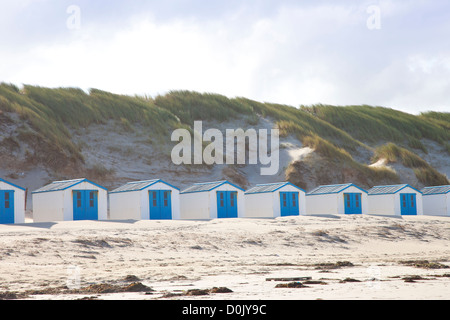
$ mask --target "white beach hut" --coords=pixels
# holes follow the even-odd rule
[[[332,214],[368,214],[367,203],[367,191],[353,184],[349,183],[350,184],[343,184],[320,186],[306,194],[306,213],[309,215]]]
[[[237,218],[243,216],[244,204],[244,190],[241,188],[227,181],[220,181],[216,182],[197,183],[181,192],[180,195],[180,218],[187,220],[207,220],[219,218]]]
[[[25,223],[25,205],[26,189],[0,178],[0,224],[10,224]]]
[[[376,186],[370,189],[368,193],[369,210],[369,214],[398,216],[407,215],[423,215],[422,197],[422,193],[418,190],[406,184],[400,185]]]
[[[52,183],[37,190],[32,193],[33,209],[33,222],[71,221],[76,220],[107,220],[107,189],[92,182],[86,179],[75,179],[77,180],[58,181]]]
[[[287,216],[297,216],[306,213],[305,191],[289,182],[279,182],[281,183],[259,184],[245,192],[245,208],[243,217],[250,218],[273,218]]]
[[[425,215],[445,216],[450,217],[450,184],[445,186],[426,187],[422,189],[423,213]]]
[[[174,220],[180,218],[180,206],[179,189],[159,179],[154,180],[131,182],[124,185],[114,190],[109,193],[110,215],[110,219],[115,220]]]

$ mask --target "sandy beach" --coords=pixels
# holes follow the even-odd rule
[[[234,300],[253,299],[450,299],[450,218],[418,216],[401,218],[369,216],[301,216],[275,219],[242,219],[199,221],[87,221],[13,225],[0,225],[0,294],[3,299],[191,299]],[[210,290],[220,288],[228,290]]]

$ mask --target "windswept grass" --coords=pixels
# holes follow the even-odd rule
[[[390,163],[397,162],[401,163],[407,167],[412,168],[420,167],[424,167],[428,164],[424,160],[410,151],[406,149],[400,147],[393,143],[389,143],[384,145],[377,148],[373,159],[374,163],[380,159],[386,159]]]
[[[210,120],[223,121],[245,117],[248,117],[250,122],[256,123],[256,116],[269,117],[274,120],[281,133],[285,135],[291,134],[296,135],[299,139],[315,134],[351,150],[363,144],[353,138],[343,130],[339,129],[327,122],[297,108],[285,105],[269,103],[263,103],[240,97],[231,99],[217,94],[204,94],[188,91],[173,91],[163,96],[159,96],[155,98],[155,105],[168,110],[180,119],[181,123],[191,126],[195,120]]]
[[[182,123],[192,125],[195,120],[211,120],[224,121],[241,117],[243,115],[249,115],[253,114],[253,109],[249,106],[242,103],[238,100],[233,100],[221,95],[208,93],[203,94],[189,91],[173,91],[163,96],[157,96],[155,99],[155,105],[169,111],[174,115],[179,118]]]
[[[375,168],[355,161],[347,151],[334,145],[328,141],[316,136],[308,137],[303,140],[304,144],[314,149],[318,154],[332,162],[337,162],[345,167],[351,168],[361,175],[363,175],[369,180],[374,182],[390,180],[391,181],[397,181],[398,177],[395,172],[386,168]]]
[[[400,163],[409,168],[413,169],[418,180],[426,186],[441,185],[449,184],[447,177],[440,173],[421,158],[412,152],[404,148],[402,148],[393,143],[389,143],[377,148],[373,160],[374,162],[380,159],[386,159],[388,163]]]
[[[0,112],[9,112],[17,114],[22,122],[21,130],[4,143],[12,146],[11,141],[25,142],[31,148],[26,152],[30,161],[37,161],[52,167],[57,167],[66,163],[83,164],[82,146],[73,142],[70,131],[87,128],[92,124],[105,124],[112,120],[126,132],[132,132],[138,128],[149,143],[158,146],[170,145],[170,131],[177,128],[186,128],[192,132],[192,126],[195,120],[209,120],[219,122],[236,119],[243,119],[248,125],[257,125],[260,116],[271,119],[285,136],[292,135],[330,161],[349,167],[373,180],[388,179],[394,180],[398,178],[391,170],[369,167],[354,160],[350,154],[354,151],[369,147],[364,143],[396,142],[377,149],[375,157],[385,157],[392,162],[400,162],[414,170],[419,180],[427,184],[439,181],[444,183],[444,177],[423,160],[412,152],[396,145],[428,152],[421,139],[430,139],[440,144],[450,153],[450,113],[427,112],[417,116],[386,108],[363,106],[336,107],[324,105],[302,106],[298,108],[286,105],[258,102],[243,97],[229,98],[218,94],[187,91],[174,91],[152,98],[148,96],[125,96],[94,89],[88,92],[75,88],[57,88],[53,89],[27,85],[20,89],[13,84],[0,83]]]
[[[176,117],[166,110],[155,106],[152,100],[146,100],[142,98],[114,94],[95,89],[91,89],[88,95],[80,89],[66,88],[61,88],[53,89],[29,86],[24,86],[24,92],[28,97],[51,110],[53,116],[65,124],[74,128],[85,127],[93,123],[104,123],[108,120],[116,120],[123,124],[126,123],[140,123],[148,126],[151,131],[157,133],[163,133],[167,132],[167,128],[174,127],[177,122]]]
[[[153,101],[142,98],[117,95],[93,89],[88,94],[79,89],[69,88],[61,88],[53,89],[31,86],[26,86],[21,90],[13,85],[2,83],[0,87],[0,111],[12,112],[18,114],[23,122],[28,124],[31,129],[27,131],[26,140],[34,149],[32,156],[47,165],[54,166],[64,165],[64,162],[75,165],[82,163],[84,160],[79,146],[73,143],[68,128],[84,128],[93,123],[105,123],[109,120],[115,120],[129,130],[136,122],[143,125],[155,136],[168,136],[168,129],[178,127],[178,119],[168,111],[154,105]]]
[[[422,113],[419,118],[425,119],[432,122],[437,125],[445,129],[446,130],[450,131],[450,113],[436,112],[425,112],[427,113]]]
[[[26,130],[26,136],[22,136],[31,145],[41,150],[41,160],[45,163],[53,166],[62,161],[67,161],[75,163],[84,161],[80,150],[72,141],[69,133],[63,123],[56,118],[53,112],[49,107],[31,99],[24,92],[20,92],[18,88],[12,85],[0,84],[0,96],[2,97],[1,110],[9,112],[17,113],[22,121],[27,122],[34,131]],[[56,157],[61,157],[60,162]]]
[[[425,147],[419,140],[425,138],[438,142],[443,145],[445,142],[450,140],[450,132],[445,125],[450,125],[449,114],[429,113],[418,116],[387,108],[377,107],[373,107],[365,105],[357,106],[337,107],[326,105],[314,105],[312,106],[303,106],[302,110],[316,116],[349,133],[357,140],[372,143],[382,141],[391,141],[399,143],[409,143],[410,147],[416,148],[426,151]]]
[[[312,136],[307,136],[303,138],[302,143],[306,146],[312,148],[319,154],[323,157],[330,159],[332,161],[337,161],[346,163],[350,163],[354,162],[352,156],[344,149],[338,147],[334,145],[328,141],[316,135]]]

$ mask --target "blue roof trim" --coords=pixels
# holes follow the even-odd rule
[[[213,184],[213,185],[211,188],[199,191],[183,191],[179,193],[181,194],[199,193],[204,192],[209,192],[225,184],[228,184],[244,192],[245,192],[245,190],[238,186],[226,180],[225,181],[209,182],[201,183],[197,183],[193,185],[194,186],[198,186],[202,185]],[[191,187],[187,188],[186,190],[187,190],[192,187],[191,185]]]
[[[286,182],[288,183],[285,185],[289,185],[294,187],[304,192],[305,193],[307,192],[303,189],[295,185],[290,182]]]
[[[153,181],[149,181],[149,183],[143,187],[139,189],[133,190],[114,191],[109,192],[109,194],[113,194],[131,192],[136,192],[141,191],[157,183],[162,183],[179,191],[180,189],[160,179],[157,179]],[[137,183],[141,181],[139,181],[134,182]]]
[[[246,191],[245,194],[256,194],[267,193],[271,193],[275,192],[281,188],[289,184],[286,182],[280,182],[278,183],[272,183],[262,184],[258,184],[255,186]],[[278,187],[274,189],[265,191],[249,192],[250,191],[255,188],[265,186],[272,186],[274,185],[278,185]]]
[[[358,189],[367,194],[369,192],[356,185],[352,183],[349,184],[344,184],[328,185],[320,186],[314,189],[305,195],[308,196],[324,195],[331,194],[337,194],[344,191],[345,190],[352,186]],[[324,187],[345,187],[337,191],[331,192],[317,193],[313,193],[314,191]]]
[[[413,187],[408,184],[405,184],[404,186],[394,192],[381,193],[371,194],[370,193],[370,189],[368,196],[386,195],[389,194],[395,194],[408,187],[412,189],[421,194],[422,194],[422,192]],[[402,186],[400,185],[388,185],[384,186],[376,186],[372,188],[389,187]]]
[[[26,191],[26,188],[21,187],[8,181],[1,178],[0,177],[0,182],[3,182],[12,186],[16,188],[20,189],[24,191]]]
[[[96,186],[106,191],[108,191],[108,189],[104,187],[89,180],[85,179],[82,181],[80,182],[87,182]]]
[[[109,191],[104,187],[99,185],[87,179],[79,179],[77,180],[73,180],[74,182],[74,184],[72,184],[63,188],[55,190],[41,191],[37,190],[32,192],[32,194],[47,193],[53,192],[64,191],[73,187],[83,182],[87,182],[93,185],[106,191]],[[66,181],[56,181],[52,183],[63,182],[69,182],[72,180],[68,180]]]
[[[364,189],[363,189],[360,187],[354,184],[352,184],[348,187],[352,186],[355,187],[360,190],[366,193],[367,195],[368,193],[368,191]]]
[[[196,183],[189,187],[184,191],[181,192],[181,194],[193,193],[208,192],[224,184],[227,181],[216,181],[218,182],[214,182]],[[185,191],[195,186],[201,186],[203,185],[212,185],[211,188],[201,190],[189,191]]]
[[[376,186],[372,187],[369,191],[369,195],[379,195],[394,194],[400,191],[408,186],[407,184],[399,184],[397,185],[386,185]],[[385,189],[388,191],[382,192],[378,192],[374,193],[380,189]]]
[[[159,182],[161,182],[179,191],[180,191],[180,188],[177,187],[172,185],[173,184],[170,184],[162,180],[159,180]]]
[[[277,191],[282,188],[286,186],[291,186],[296,188],[297,189],[306,193],[303,189],[289,182],[283,182],[285,183],[280,182],[282,183],[274,183],[262,184],[258,184],[254,187],[262,186],[266,186],[280,184],[280,186],[273,190],[268,191],[250,192],[248,192],[252,189],[247,190],[245,193],[246,194],[257,194],[268,193],[272,193]]]
[[[225,181],[224,184],[229,184],[242,191],[244,192],[246,191],[242,188],[228,181]]]
[[[450,185],[445,185],[447,186],[440,186],[426,187],[421,190],[423,195],[424,196],[433,195],[437,195],[446,194],[450,193]],[[432,190],[434,189],[438,190],[440,189],[443,191],[437,191],[429,193],[425,191]]]
[[[319,186],[315,188],[306,195],[318,195],[329,194],[333,194],[338,193],[346,189],[339,189],[339,190],[335,192],[331,192],[315,193],[314,192],[323,188],[331,188],[344,187],[348,187],[352,184],[335,184],[331,185],[325,185]]]
[[[37,190],[33,191],[32,194],[45,193],[47,193],[61,191],[65,190],[82,182],[84,180],[73,180],[74,182],[73,184],[68,186],[68,187],[63,188],[54,190],[50,190],[40,191],[39,190],[43,188],[51,185],[52,184],[59,182],[64,182],[62,181],[56,181],[48,185],[46,185]],[[69,182],[70,180],[66,181]]]

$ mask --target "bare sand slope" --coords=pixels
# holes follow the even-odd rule
[[[202,221],[144,221],[66,222],[9,226],[0,226],[0,291],[3,297],[9,297],[7,293],[13,293],[12,297],[38,299],[74,299],[88,296],[103,299],[189,299],[188,290],[225,287],[234,292],[195,296],[198,299],[450,299],[450,218],[423,217],[392,218],[369,216],[329,216],[325,217],[296,217],[261,220],[245,219]],[[78,292],[69,294],[64,286],[77,284],[82,288],[100,284],[124,286],[131,280],[152,288],[153,292],[124,293]],[[304,288],[276,288],[278,284],[285,285],[292,282],[300,282]],[[298,277],[309,277],[314,282],[294,279]],[[286,278],[268,282],[266,278]],[[415,275],[415,280],[408,279]]]

